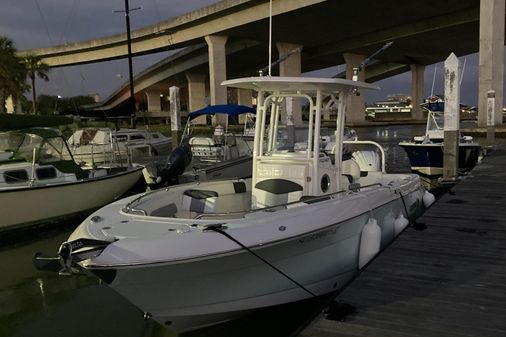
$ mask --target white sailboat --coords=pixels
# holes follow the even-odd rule
[[[166,159],[170,154],[172,147],[171,138],[159,133],[161,132],[136,129],[120,129],[116,130],[108,128],[85,128],[77,130],[69,137],[67,141],[72,152],[73,158],[78,162],[90,166],[97,164],[114,164],[132,162],[140,164],[145,164],[155,160],[159,157]]]
[[[343,140],[345,101],[357,89],[376,89],[375,85],[342,79],[283,77],[253,77],[224,81],[224,86],[257,90],[258,100],[253,155],[252,178],[189,183],[126,198],[105,206],[87,218],[61,246],[57,260],[61,265],[62,273],[89,271],[98,276],[113,289],[144,311],[147,316],[176,331],[185,331],[230,319],[244,312],[331,293],[341,288],[408,225],[408,219],[413,222],[430,203],[430,194],[424,190],[419,177],[413,174],[387,174],[382,167],[363,172],[352,156],[347,156]],[[278,134],[284,123],[281,112],[288,97],[300,100],[309,108],[309,120],[306,125],[306,142],[296,139],[297,147]],[[338,114],[333,161],[324,151],[320,135],[321,116],[326,108],[337,108]],[[36,263],[48,262],[41,257]]]
[[[142,167],[128,167],[84,169],[74,162],[72,155],[61,133],[57,129],[43,128],[34,128],[24,130],[5,132],[0,133],[0,210],[1,214],[0,223],[0,231],[14,229],[43,223],[95,209],[113,201],[129,190],[139,179],[142,173]]]

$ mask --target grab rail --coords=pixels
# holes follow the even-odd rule
[[[343,144],[360,144],[364,145],[369,144],[367,145],[372,145],[378,148],[381,154],[381,169],[383,173],[386,173],[385,164],[386,160],[386,156],[383,147],[378,143],[373,141],[365,140],[345,140],[344,139]]]

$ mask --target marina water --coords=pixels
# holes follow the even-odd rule
[[[151,320],[144,320],[142,311],[131,304],[113,291],[95,277],[87,275],[68,277],[46,272],[38,271],[32,266],[32,257],[35,252],[42,252],[55,255],[61,242],[65,241],[74,228],[78,225],[82,218],[78,218],[53,230],[44,230],[20,239],[20,235],[14,239],[0,237],[0,337],[50,336],[95,337],[154,337],[175,335]],[[281,308],[275,308],[249,316],[237,321],[187,334],[193,336],[234,336],[238,337],[251,336],[289,336],[302,324],[322,310],[322,303],[315,301],[309,301],[305,303],[286,305]],[[384,147],[387,159],[386,168],[388,172],[410,172],[409,162],[404,150],[397,145],[398,141],[410,139],[415,135],[422,134],[426,125],[411,125],[407,126],[385,126],[356,128],[359,139],[376,141]],[[213,291],[211,284],[208,291]]]

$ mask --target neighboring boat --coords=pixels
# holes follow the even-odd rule
[[[57,258],[36,257],[35,264],[40,268],[49,267],[52,262],[58,262],[61,273],[92,272],[151,317],[170,329],[183,331],[227,320],[252,310],[297,301],[338,291],[358,273],[379,251],[387,246],[407,225],[421,215],[431,201],[431,194],[425,191],[417,174],[386,174],[383,169],[362,171],[343,145],[345,99],[358,89],[375,89],[374,85],[350,80],[290,77],[253,77],[222,82],[224,86],[258,90],[258,102],[254,141],[252,178],[188,183],[129,197],[104,207],[87,218],[61,246]],[[306,127],[306,147],[298,139],[296,148],[288,138],[279,137],[278,130],[284,122],[280,117],[281,106],[289,96],[304,100],[311,112]],[[337,127],[335,133],[334,161],[321,150],[320,124],[324,108],[338,108]],[[347,145],[360,142],[348,141]]]
[[[171,151],[172,145],[170,137],[166,137],[160,132],[136,129],[120,129],[116,130],[108,128],[83,128],[75,131],[67,140],[75,160],[80,163],[91,166],[95,164],[114,164],[132,162],[144,164],[155,161],[160,157],[165,161]]]
[[[408,118],[411,116],[412,107],[411,102],[411,97],[407,95],[403,94],[391,94],[393,95],[388,95],[386,100],[378,101],[371,106],[367,106],[365,110],[366,118],[371,119],[379,119],[377,120],[385,119],[381,117],[391,118],[394,116],[397,118],[405,117]]]
[[[10,229],[43,223],[97,208],[113,201],[129,190],[140,179],[142,167],[119,167],[113,170],[101,169],[85,170],[75,163],[65,140],[59,130],[47,128],[32,128],[23,130],[4,132],[0,133],[0,206],[1,212],[0,231]]]
[[[410,141],[405,141],[398,143],[407,153],[411,166],[411,171],[430,179],[436,179],[443,175],[443,168],[444,148],[443,144],[444,136],[444,102],[440,101],[426,103],[422,105],[428,112],[425,136],[416,136]],[[481,153],[481,145],[474,142],[472,137],[461,135],[459,140],[458,167],[459,174],[463,174],[469,171],[476,165]]]
[[[251,133],[251,118],[255,113],[255,109],[244,105],[230,104],[226,105],[210,105],[202,109],[189,113],[180,147],[176,148],[169,157],[166,164],[162,167],[158,165],[147,165],[144,171],[144,176],[148,184],[152,189],[162,186],[184,183],[197,180],[202,181],[229,178],[244,178],[251,177],[252,159],[252,138],[247,136]],[[202,116],[213,116],[218,114],[224,114],[228,117],[238,118],[241,114],[246,114],[245,130],[243,135],[237,135],[228,131],[226,126],[216,125],[212,136],[193,135],[192,123],[196,118]]]

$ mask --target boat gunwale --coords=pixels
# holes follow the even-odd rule
[[[296,240],[309,235],[312,235],[319,232],[329,230],[333,227],[351,219],[367,214],[392,202],[397,201],[414,192],[423,187],[420,182],[404,191],[400,188],[396,188],[390,200],[375,207],[366,210],[353,216],[323,227],[317,228],[307,232],[286,237],[272,241],[268,243],[263,242],[246,247],[253,250],[276,245],[285,241]],[[81,267],[85,269],[95,270],[104,269],[128,269],[129,267],[140,268],[146,266],[187,263],[188,261],[201,260],[237,254],[245,250],[239,246],[238,248],[211,254],[195,256],[188,258],[182,258],[171,260],[163,260],[148,262],[140,262],[124,264],[85,264]],[[189,227],[206,230],[207,226],[200,226],[196,224],[192,225],[188,225]],[[390,189],[392,188],[386,184],[375,183],[370,186],[376,185]],[[410,180],[409,185],[417,181],[415,180]],[[359,191],[355,192],[351,191],[345,191],[343,192],[360,193]],[[330,198],[321,201],[332,200],[336,198]],[[414,174],[404,174],[410,176],[417,176]],[[144,217],[139,215],[131,215],[135,217]],[[288,209],[281,209],[278,211],[285,211]],[[404,208],[402,211],[407,212],[408,210]],[[83,262],[90,260],[86,259],[80,262]],[[209,219],[204,221],[210,222]],[[154,217],[157,218],[164,218],[162,217]],[[226,223],[220,225],[226,225]]]
[[[160,265],[175,264],[179,264],[215,258],[219,258],[242,253],[247,251],[239,245],[236,249],[229,250],[211,254],[195,256],[188,258],[182,258],[171,260],[164,260],[148,262],[142,262],[123,264],[105,264],[101,265],[95,264],[85,264],[85,269],[95,270],[104,269],[129,269],[129,267],[140,268],[147,266]],[[352,218],[348,218],[341,221],[311,231],[277,240],[271,241],[268,243],[261,243],[249,246],[246,248],[253,250],[257,250],[261,248],[269,248],[270,246],[277,245],[286,241],[298,240],[303,237],[315,234],[322,231],[330,230],[334,227],[339,225],[344,222],[349,220]],[[370,213],[370,209],[354,216],[357,217]],[[384,204],[371,209],[372,210],[384,206]],[[391,201],[397,200],[396,198]]]

